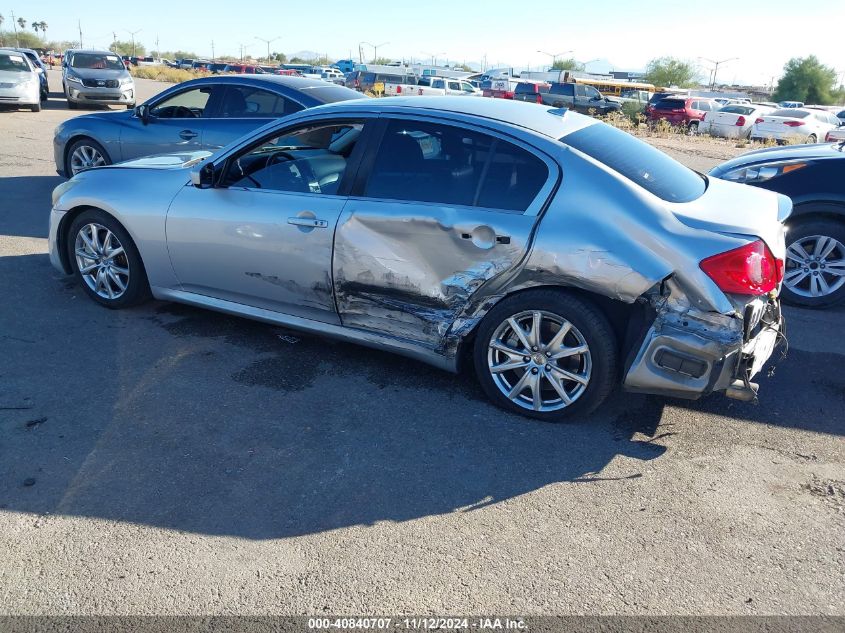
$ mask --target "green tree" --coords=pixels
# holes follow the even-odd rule
[[[391,59],[383,57],[378,57],[369,62],[370,64],[375,65],[387,65],[391,63],[392,61]]]
[[[287,56],[283,53],[281,53],[273,52],[272,56],[274,60],[280,63],[286,63],[287,61]]]
[[[833,90],[836,80],[836,73],[835,69],[822,64],[813,54],[805,58],[791,58],[784,67],[784,75],[779,79],[774,99],[779,100],[793,100],[816,104],[834,104],[838,95]]]
[[[17,23],[23,31],[25,29],[27,22],[28,21],[23,18],[17,18]]]
[[[690,62],[671,57],[653,58],[646,66],[645,81],[660,87],[677,87],[684,88],[694,86],[698,79],[698,72],[695,66]]]
[[[14,33],[8,32],[4,32],[0,33],[0,40],[6,42],[6,45],[17,46],[25,48],[44,48],[44,43],[40,37],[31,32],[25,31],[18,31],[16,37]]]
[[[116,40],[109,46],[109,50],[119,55],[127,55],[132,56],[133,54],[138,57],[142,57],[146,56],[146,50],[143,44],[136,41],[134,47],[134,54],[133,51],[133,45],[131,41],[126,41]]]
[[[555,60],[549,70],[560,70],[583,71],[586,67],[573,58],[556,60]]]
[[[295,56],[294,57],[290,59],[290,63],[299,64],[308,63],[305,59]]]

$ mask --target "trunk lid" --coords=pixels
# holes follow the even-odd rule
[[[710,177],[706,192],[698,198],[690,202],[669,205],[669,210],[683,223],[690,227],[723,234],[740,235],[763,239],[774,255],[781,260],[785,257],[784,234],[783,222],[788,218],[792,210],[792,202],[788,197],[746,185],[724,181]]]

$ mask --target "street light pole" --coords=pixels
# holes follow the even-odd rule
[[[706,58],[700,57],[701,60],[706,61],[714,65],[711,82],[709,87],[711,91],[715,89],[716,81],[717,74],[719,65],[738,60],[740,58],[729,58],[717,61]]]
[[[131,35],[132,47],[132,57],[136,57],[135,35],[143,30],[141,29],[140,29],[133,32],[134,31],[124,30]]]
[[[426,56],[430,56],[432,59],[432,66],[437,66],[436,60],[437,56],[442,55],[446,55],[446,53],[444,52],[433,53],[423,52]]]
[[[374,50],[374,61],[378,60],[377,49],[380,47],[390,44],[390,42],[385,42],[375,45],[371,43],[364,41],[365,42],[360,42],[359,45],[364,44],[371,46]]]
[[[271,43],[279,39],[280,39],[280,37],[276,37],[271,39],[267,39],[261,38],[256,36],[255,40],[256,39],[266,43],[267,47],[267,55],[268,65],[270,62],[270,43]]]
[[[548,56],[552,58],[552,68],[555,65],[557,58],[570,53],[574,52],[574,50],[570,50],[554,54],[550,53],[540,50],[537,51],[537,52]]]

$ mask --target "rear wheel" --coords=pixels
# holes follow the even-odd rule
[[[66,240],[69,258],[74,273],[89,296],[95,301],[107,307],[115,309],[129,307],[143,301],[149,297],[149,288],[141,258],[131,238],[122,226],[111,216],[99,210],[88,210],[76,217],[70,227]]]
[[[845,297],[845,222],[825,219],[814,219],[803,222],[797,222],[788,228],[786,240],[787,246],[784,282],[781,296],[786,303],[799,306],[815,308],[826,307],[841,302]]]
[[[807,138],[806,142],[811,144],[817,142],[817,136],[814,134],[810,134]]]
[[[615,337],[607,319],[590,303],[559,290],[539,290],[525,292],[503,301],[493,308],[481,323],[474,344],[474,364],[481,386],[494,403],[505,409],[545,421],[556,422],[576,415],[589,413],[601,404],[613,388],[617,369]]]
[[[698,134],[699,126],[699,122],[697,121],[690,121],[687,128],[687,133],[690,135],[694,135]]]
[[[42,108],[40,101],[39,103],[30,106],[30,110],[33,112],[40,112]]]

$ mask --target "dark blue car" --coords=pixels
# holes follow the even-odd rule
[[[783,290],[781,295],[785,302],[806,307],[827,307],[845,299],[845,142],[780,147],[753,151],[719,165],[710,172],[711,176],[764,188],[789,196],[794,203],[794,211],[787,224],[787,256]]]
[[[57,126],[54,137],[54,156],[57,172],[68,177],[86,169],[155,154],[201,150],[215,151],[268,122],[304,109],[333,102],[363,98],[362,93],[320,80],[270,75],[230,75],[205,77],[178,84],[164,91],[133,110],[121,112],[98,112],[72,118]]]

